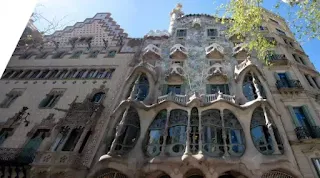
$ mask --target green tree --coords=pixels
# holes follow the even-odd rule
[[[249,53],[256,53],[258,58],[266,62],[265,57],[275,44],[271,39],[271,41],[259,30],[265,20],[263,14],[268,11],[262,7],[264,0],[227,0],[226,3],[221,3],[218,7],[217,15],[223,12],[223,16],[220,20],[224,23],[228,23],[228,27],[227,33],[229,36],[236,35],[238,39],[242,39]],[[320,2],[317,0],[287,0],[279,1],[276,0],[274,6],[274,13],[279,15],[279,9],[288,7],[288,16],[290,20],[288,23],[298,40],[320,39]]]

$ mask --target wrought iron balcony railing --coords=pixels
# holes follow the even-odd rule
[[[320,138],[320,127],[318,126],[313,126],[309,129],[305,127],[296,127],[295,130],[297,137],[299,140],[303,139],[307,139]]]
[[[281,81],[282,80],[277,80],[276,85],[277,88],[280,89],[303,89],[303,88],[299,80],[287,80],[287,82]]]
[[[36,150],[32,149],[18,148],[0,148],[0,164],[7,165],[27,165],[33,162],[34,159],[36,154]]]

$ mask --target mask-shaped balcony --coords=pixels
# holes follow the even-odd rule
[[[187,50],[183,45],[179,44],[175,44],[170,50],[170,58],[177,59],[186,59],[188,54]]]
[[[159,60],[161,57],[161,49],[156,46],[152,44],[148,44],[150,45],[147,45],[143,52],[143,58],[146,60]]]
[[[207,80],[209,80],[216,77],[222,77],[225,81],[227,78],[227,73],[223,70],[223,66],[219,63],[216,63],[210,67],[207,74]]]
[[[169,81],[183,81],[184,75],[185,73],[183,68],[178,64],[174,63],[175,64],[171,64],[171,66],[169,70],[167,71],[166,76],[166,80]]]
[[[248,56],[247,54],[246,45],[243,43],[241,43],[237,45],[233,48],[233,56],[237,59],[244,59]]]
[[[219,45],[215,43],[214,43],[209,46],[205,48],[206,52],[206,57],[210,59],[222,59],[224,54],[224,48]]]
[[[276,66],[284,65],[288,65],[289,63],[289,61],[284,54],[273,54],[269,55],[266,57],[268,62],[272,65],[278,65]]]

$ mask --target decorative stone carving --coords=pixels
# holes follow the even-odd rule
[[[149,44],[144,50],[143,55],[143,59],[146,60],[157,60],[161,58],[161,49],[156,46],[152,44]]]
[[[188,54],[187,50],[183,45],[179,44],[175,44],[170,50],[170,58],[179,59],[186,59]]]
[[[219,59],[223,58],[224,52],[224,48],[218,44],[214,43],[209,46],[205,48],[206,52],[206,57],[209,58],[219,58]]]
[[[55,123],[54,113],[50,113],[47,118],[44,118],[41,122],[41,123],[34,126],[27,134],[28,137],[32,137],[35,133],[37,130],[42,129],[49,130],[48,133],[47,131],[45,135],[47,138],[50,134],[50,131],[53,127],[54,127]]]

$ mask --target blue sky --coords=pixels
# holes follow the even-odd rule
[[[194,13],[214,14],[216,8],[220,2],[226,0],[217,0],[215,4],[213,0],[157,0],[159,1],[151,0],[39,0],[39,2],[42,6],[38,7],[38,11],[49,20],[54,18],[59,20],[66,16],[62,21],[61,24],[73,25],[75,22],[82,21],[86,18],[92,17],[99,12],[109,12],[112,14],[112,18],[128,33],[130,37],[142,37],[151,30],[167,30],[169,25],[169,14],[179,1],[183,6],[183,10],[185,14]],[[319,72],[320,68],[320,62],[315,51],[320,49],[320,40],[312,40],[302,44],[302,46]],[[275,0],[265,0],[264,6],[269,9],[273,7]],[[284,7],[280,12],[282,16],[286,16],[286,10]],[[43,22],[35,23],[41,29]]]

